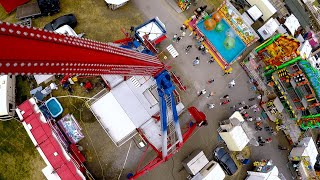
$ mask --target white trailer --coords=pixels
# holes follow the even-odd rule
[[[15,76],[11,75],[1,75],[0,78],[0,120],[5,121],[12,119],[12,118],[15,114],[15,105],[16,107],[15,100],[15,82],[16,84]]]
[[[187,158],[183,160],[182,164],[186,170],[186,171],[192,176],[187,179],[194,180],[222,180],[226,177],[225,173],[221,167],[217,162],[208,160],[203,151],[199,150],[195,150],[197,151],[192,152]]]
[[[105,0],[105,3],[106,1],[108,7],[112,10],[114,10],[126,4],[129,0]]]

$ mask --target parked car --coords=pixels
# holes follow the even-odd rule
[[[45,25],[44,29],[48,30],[53,31],[64,25],[68,25],[72,28],[75,28],[76,24],[77,26],[77,21],[75,16],[72,14],[69,14],[62,16],[56,19],[55,19],[46,25]]]
[[[213,153],[213,158],[214,156],[215,161],[217,161],[228,175],[233,175],[238,169],[238,168],[234,161],[231,157],[229,153],[223,147],[219,147],[215,149]]]
[[[318,154],[315,165],[314,166],[315,171],[316,171],[320,172],[320,154]]]

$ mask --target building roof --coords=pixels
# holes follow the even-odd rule
[[[310,20],[308,15],[304,8],[297,0],[285,0],[285,2],[288,7],[292,13],[296,16],[299,21],[301,25],[301,26],[305,28],[309,24],[309,20]]]
[[[38,107],[35,103],[35,99],[31,99],[22,103],[18,108],[19,112],[21,112],[19,117],[23,120],[23,124],[28,134],[42,157],[48,166],[52,166],[53,171],[62,179],[77,179],[81,180],[85,177],[81,174],[80,174],[75,165],[70,159],[70,158],[66,153],[57,139],[53,133],[50,127],[46,122],[44,117],[40,112]],[[38,109],[38,113],[36,109]]]
[[[267,0],[247,0],[248,3],[252,6],[256,5],[262,13],[263,14],[261,18],[265,21],[269,19],[272,15],[276,13],[277,11],[273,5]]]
[[[34,77],[38,85],[42,83],[43,82],[44,82],[49,79],[53,76],[55,75],[34,75]]]
[[[258,20],[263,14],[262,13],[259,8],[255,5],[252,6],[252,7],[247,10],[247,12],[254,21]]]
[[[1,98],[0,105],[0,115],[8,115],[8,111],[7,94],[7,86],[8,76],[6,75],[1,75],[0,78],[0,100]]]
[[[105,0],[107,4],[108,2],[108,4],[121,5],[123,3],[130,1],[128,0]]]
[[[292,149],[290,153],[290,156],[291,158],[305,156],[309,157],[309,161],[310,161],[312,168],[316,162],[316,160],[318,153],[317,149],[313,140],[312,137],[305,137],[307,138],[303,138],[299,143],[299,146]]]
[[[296,15],[292,14],[290,16],[286,18],[286,20],[284,24],[288,29],[290,32],[293,37],[295,33],[295,32],[300,26],[300,24],[298,20],[295,16]]]

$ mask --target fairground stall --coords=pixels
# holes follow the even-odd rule
[[[44,175],[47,179],[80,179],[93,178],[86,169],[83,163],[86,160],[77,147],[76,143],[83,138],[78,125],[77,126],[77,135],[72,126],[76,123],[72,120],[70,115],[63,118],[61,123],[61,127],[64,127],[66,134],[64,134],[54,122],[50,119],[50,115],[43,111],[37,104],[36,99],[32,98],[18,106],[16,112],[26,131],[36,148],[46,164],[46,167],[42,171]],[[67,139],[65,135],[67,135]]]
[[[218,9],[217,11],[208,13],[204,11],[201,14],[191,18],[185,22],[191,29],[195,30],[196,34],[200,39],[203,38],[202,44],[207,48],[209,52],[219,64],[223,69],[230,64],[241,58],[241,54],[243,53],[246,48],[259,39],[258,35],[254,31],[249,24],[248,24],[243,20],[241,15],[236,9],[229,1],[225,1]]]
[[[290,165],[291,165],[297,170],[298,176],[302,179],[315,179],[316,177],[314,166],[315,165],[318,153],[317,149],[313,140],[312,137],[307,137],[302,139],[299,143],[297,147],[294,147],[291,151],[289,156],[289,160],[291,161]]]
[[[250,134],[250,130],[247,129],[249,128],[246,124],[241,114],[237,111],[235,112],[234,112],[232,116],[228,119],[220,122],[220,126],[218,130],[219,136],[223,139],[227,146],[230,151],[242,151],[244,148],[249,142],[252,137],[253,136],[248,134]]]
[[[254,81],[254,82],[262,96],[262,100],[260,103],[265,113],[269,119],[275,122],[277,126],[277,130],[283,130],[291,143],[298,143],[300,135],[304,132],[300,131],[305,129],[319,127],[320,124],[319,119],[320,115],[319,100],[319,72],[316,67],[316,62],[303,60],[310,56],[311,52],[311,47],[309,42],[301,43],[296,39],[286,35],[282,35],[278,34],[262,44],[249,54],[241,64],[246,71]]]
[[[247,180],[279,180],[284,178],[284,177],[279,171],[277,167],[273,164],[272,160],[264,160],[260,161],[255,161],[253,164],[255,167],[253,171],[247,171],[247,177],[244,179]]]

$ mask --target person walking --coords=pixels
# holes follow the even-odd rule
[[[251,116],[246,119],[246,120],[252,122],[253,120],[253,118]]]
[[[231,66],[227,64],[224,69],[224,73],[223,76],[228,74],[232,74],[231,67]]]
[[[270,137],[266,139],[265,142],[267,143],[271,143],[272,142],[272,138]]]
[[[255,104],[249,107],[250,109],[254,109],[258,107],[258,106],[259,105]]]
[[[185,32],[187,28],[188,27],[184,24],[180,27],[180,31]]]
[[[209,93],[207,97],[208,98],[216,94],[215,93],[214,91],[213,91]]]
[[[188,45],[185,50],[187,55],[188,52],[189,53],[192,47],[192,45]]]
[[[228,99],[229,97],[229,95],[225,95],[222,97],[219,98],[221,99]]]
[[[207,105],[208,109],[213,109],[215,106],[216,105],[212,103],[208,103]]]
[[[256,112],[260,111],[260,108],[258,107],[256,108],[254,108],[253,111]]]
[[[250,106],[246,105],[242,108],[247,109],[249,109],[249,107]]]
[[[208,62],[209,64],[214,63],[214,58],[211,56],[209,61]]]
[[[229,87],[230,88],[235,86],[235,80],[232,80],[232,81],[228,83]]]
[[[258,95],[257,98],[259,100],[263,97],[260,95]]]
[[[204,40],[204,37],[202,35],[199,40],[201,42],[205,41]]]
[[[229,108],[232,109],[236,110],[236,105],[234,105]]]
[[[242,112],[242,116],[246,118],[250,116],[249,115],[247,112]]]
[[[179,36],[176,38],[176,42],[179,43],[179,42],[182,38],[183,37]]]
[[[204,89],[199,92],[198,93],[198,97],[204,94],[206,94],[206,89]]]
[[[174,34],[172,41],[175,42],[177,40],[178,36],[177,34]]]
[[[245,101],[241,101],[243,102],[237,103],[240,105],[245,105]]]
[[[197,56],[193,62],[193,66],[195,66],[199,64],[200,62],[200,58],[198,57]]]
[[[213,77],[212,79],[208,80],[209,85],[210,84],[214,82],[214,81]]]
[[[193,35],[195,33],[195,29],[194,31],[193,29],[189,35],[189,37]]]
[[[229,103],[230,102],[229,98],[228,100],[224,100],[223,102],[220,102],[220,105],[225,105]]]

